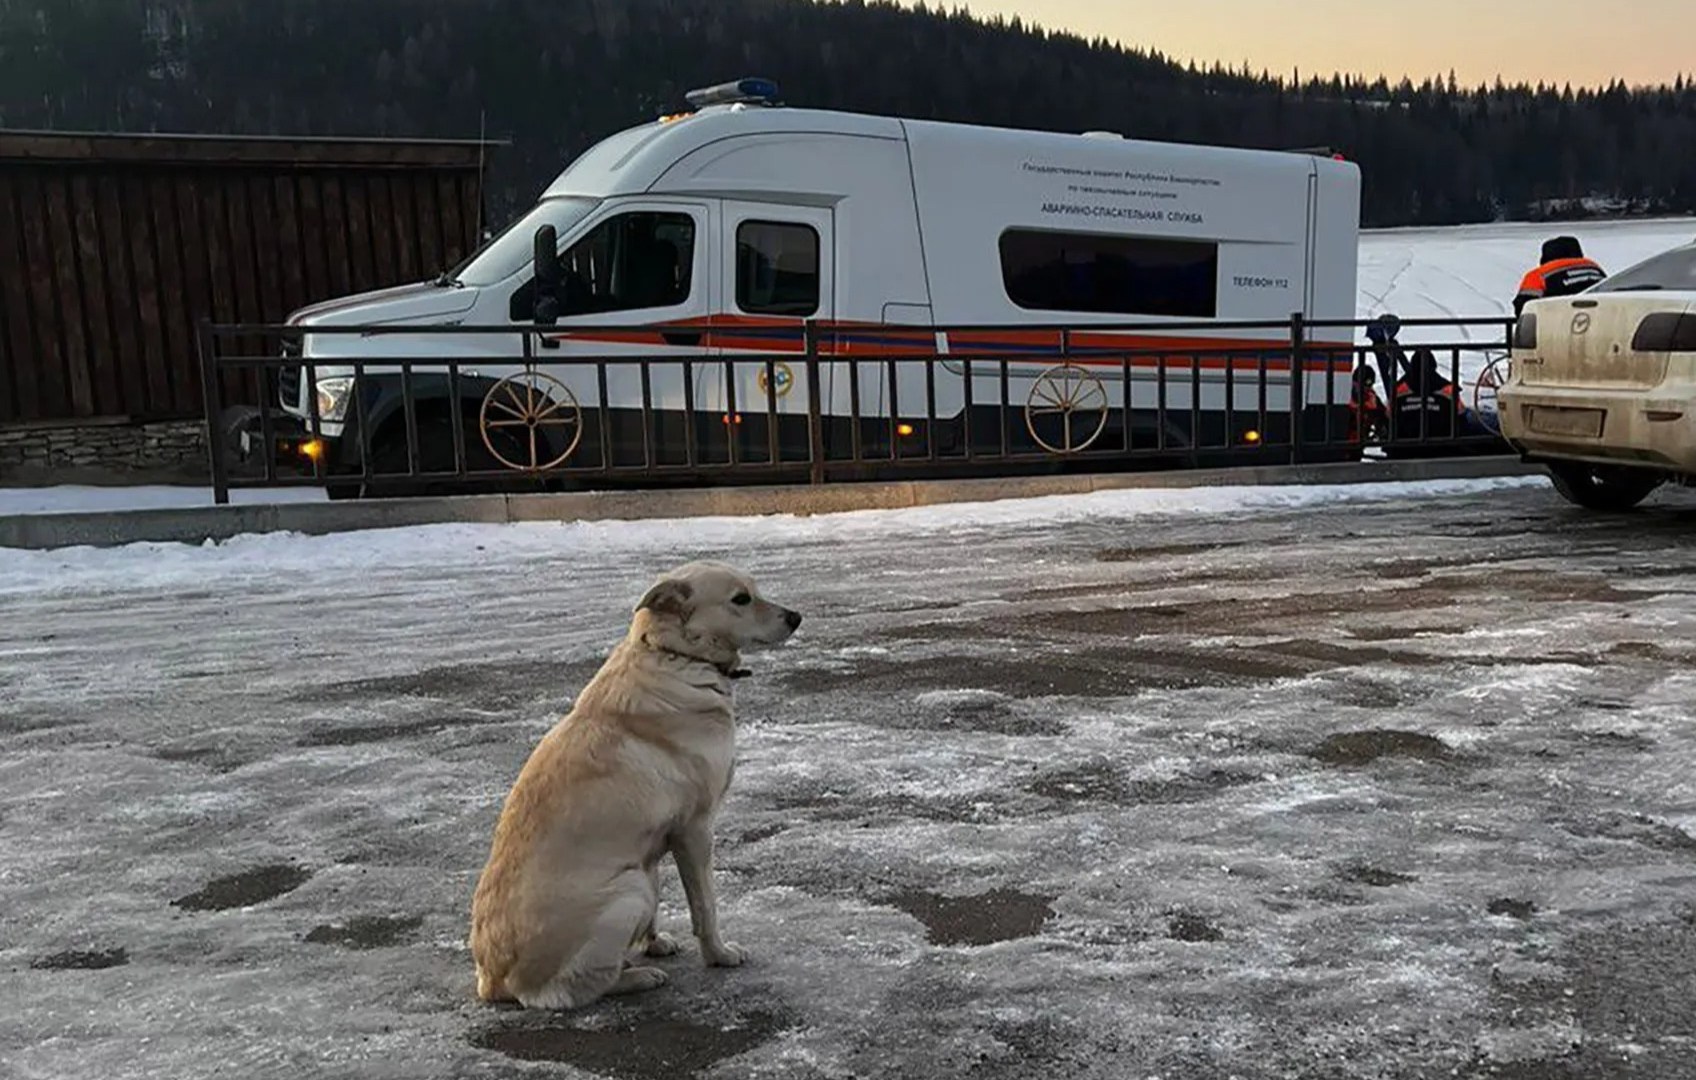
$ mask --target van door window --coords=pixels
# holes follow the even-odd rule
[[[696,230],[694,219],[684,212],[635,211],[610,217],[573,245],[561,256],[560,315],[577,316],[674,307],[687,303],[691,294]],[[511,302],[512,318],[527,322],[534,310],[534,280],[515,291]]]
[[[1011,301],[1022,308],[1046,311],[1140,315],[1187,318],[1215,318],[1217,311],[1218,245],[1210,242],[1018,229],[1005,231],[999,242],[1005,289]]]
[[[814,315],[819,309],[820,287],[820,244],[818,232],[808,225],[749,220],[738,226],[736,241],[736,298],[738,308],[745,313],[806,317]]]

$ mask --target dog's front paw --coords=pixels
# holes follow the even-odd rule
[[[679,952],[679,946],[674,938],[668,934],[662,933],[655,933],[650,938],[645,949],[646,956],[650,958],[662,958],[674,956]]]
[[[738,945],[726,942],[702,943],[703,956],[708,966],[721,967],[738,967],[745,963],[748,958],[748,952]]]

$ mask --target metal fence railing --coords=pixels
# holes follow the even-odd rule
[[[1297,316],[1286,321],[1067,326],[900,327],[814,323],[662,326],[201,326],[200,349],[216,500],[226,502],[233,487],[323,486],[335,497],[456,491],[747,483],[819,483],[835,480],[1357,460],[1369,455],[1418,456],[1507,452],[1474,389],[1481,371],[1504,361],[1512,327],[1508,319],[1313,322]]]

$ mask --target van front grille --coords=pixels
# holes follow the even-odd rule
[[[277,386],[279,403],[284,407],[293,409],[304,408],[302,397],[302,368],[296,364],[278,368]],[[280,352],[286,358],[301,356],[301,344],[299,338],[291,336],[283,340]]]

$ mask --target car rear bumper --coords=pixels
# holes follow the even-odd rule
[[[1498,408],[1503,435],[1525,456],[1532,459],[1573,460],[1641,466],[1679,474],[1696,474],[1696,383],[1664,383],[1650,390],[1636,389],[1612,390],[1511,386],[1498,391]]]

